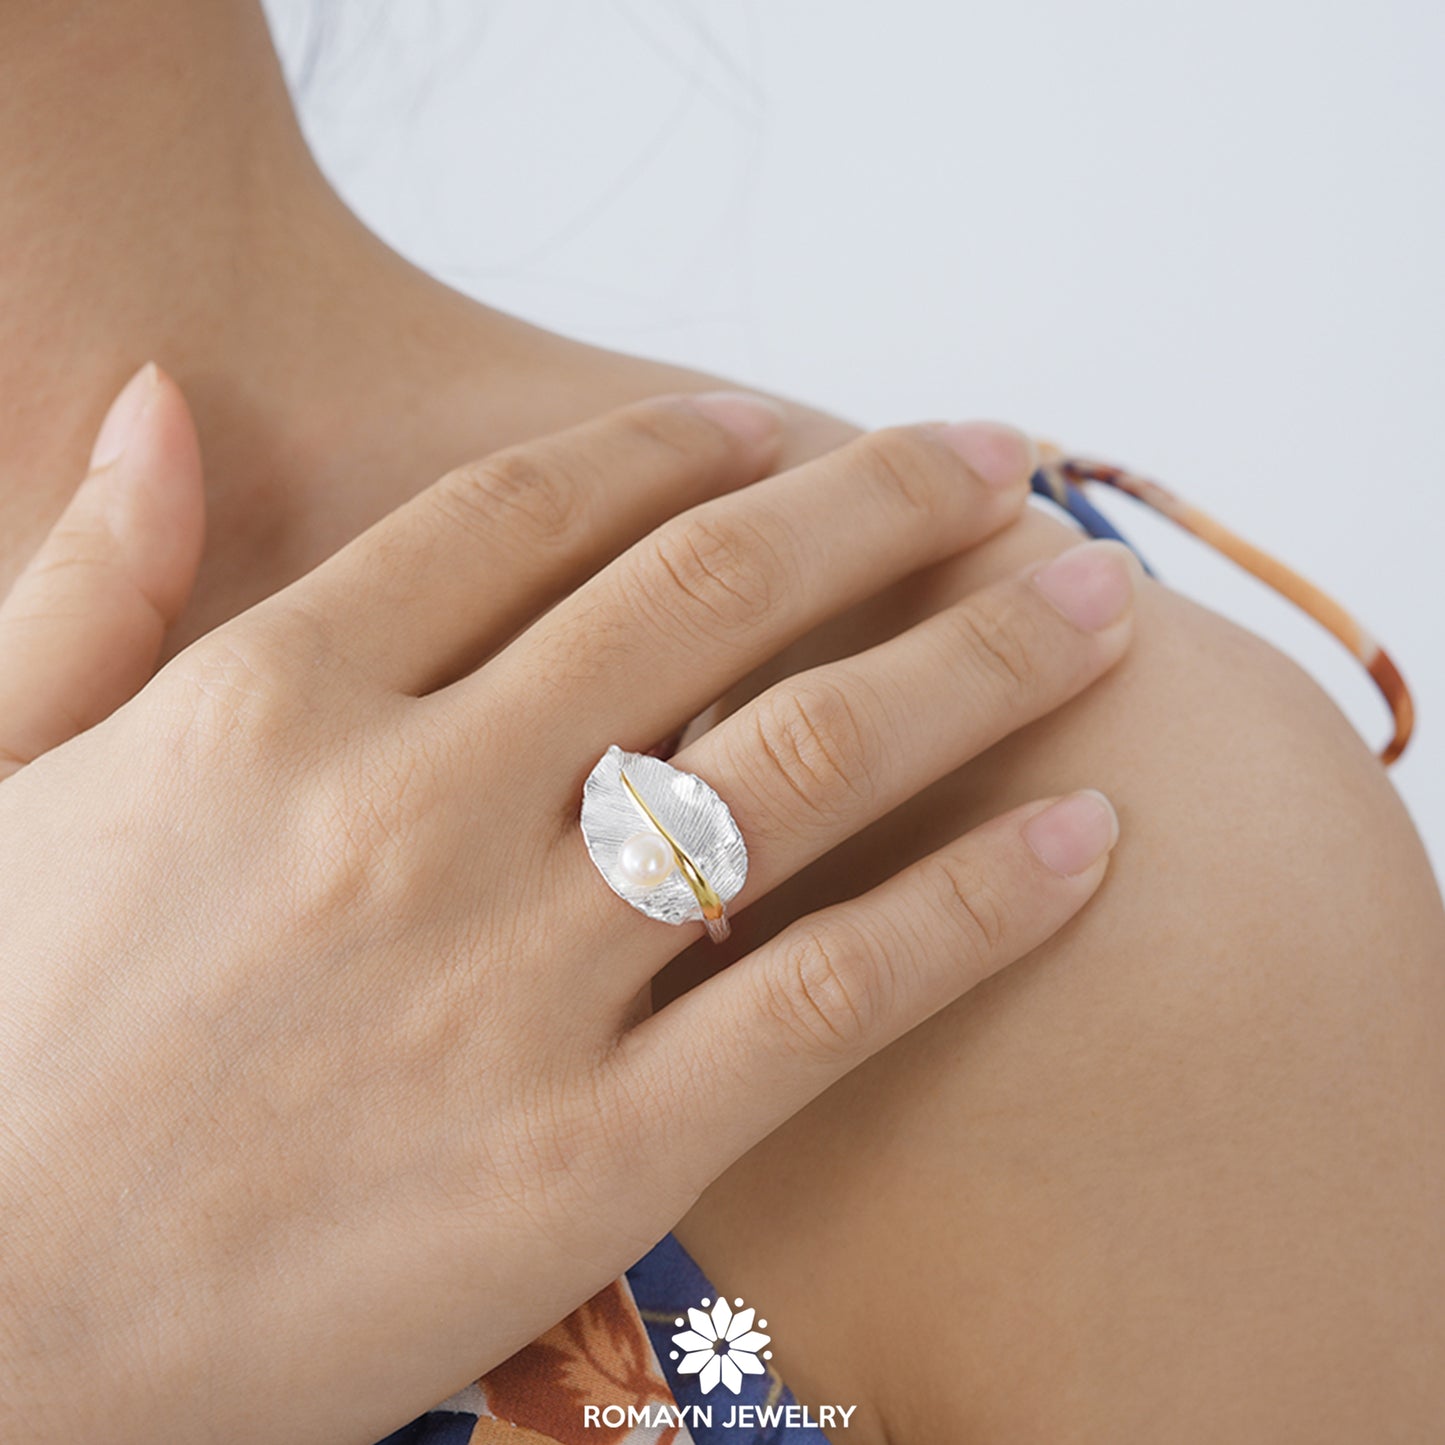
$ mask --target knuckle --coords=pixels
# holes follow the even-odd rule
[[[973,666],[1001,690],[1009,694],[1032,694],[1040,684],[1037,639],[1018,609],[1007,608],[995,600],[980,596],[955,608],[948,616],[956,631],[956,642]]]
[[[951,938],[961,938],[967,955],[981,967],[1003,948],[1009,935],[1010,914],[1005,902],[995,886],[955,856],[942,853],[920,863],[924,881],[940,904]]]
[[[440,493],[448,520],[483,538],[494,541],[499,526],[516,530],[529,544],[555,544],[565,538],[578,523],[580,489],[573,474],[553,456],[544,464],[520,448],[466,464],[447,475]]]
[[[815,678],[805,682],[779,685],[759,698],[752,707],[753,724],[749,740],[755,764],[766,770],[765,795],[774,800],[779,796],[778,783],[804,812],[806,821],[833,816],[840,801],[869,802],[878,766],[880,749],[877,730],[865,720],[864,712],[843,684]]]
[[[870,434],[855,444],[868,476],[875,486],[898,502],[906,512],[919,514],[926,518],[937,518],[943,510],[945,499],[937,456],[910,428],[890,428]]]
[[[274,715],[281,661],[276,647],[257,630],[239,628],[223,630],[182,654],[175,665],[175,672],[192,697],[198,718],[208,716],[227,725],[227,730],[246,720],[256,721]]]
[[[207,704],[220,713],[239,714],[268,700],[273,680],[273,660],[258,644],[255,638],[238,629],[234,632],[216,636],[183,655],[179,662],[179,671],[203,705]]]
[[[324,621],[306,609],[273,601],[232,624],[217,630],[179,655],[163,672],[158,684],[176,725],[168,737],[175,748],[209,758],[241,746],[265,748],[287,735],[308,716],[318,688],[335,667],[336,659]]]
[[[762,527],[734,517],[724,519],[698,512],[654,531],[640,559],[638,581],[644,602],[660,606],[662,616],[680,616],[714,640],[725,640],[760,623],[776,607],[787,571],[778,547]]]
[[[767,1015],[802,1054],[826,1061],[852,1058],[865,1051],[886,1011],[888,971],[864,938],[834,921],[827,926],[804,927],[782,943],[775,967],[765,972],[763,1006]]]
[[[639,449],[659,453],[663,461],[675,467],[695,467],[718,450],[716,434],[720,429],[707,425],[699,414],[670,400],[654,400],[622,410],[615,415],[615,426],[629,456],[635,456]]]

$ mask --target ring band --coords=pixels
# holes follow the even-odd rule
[[[589,856],[613,892],[645,916],[677,925],[701,920],[713,942],[723,942],[730,934],[727,905],[745,883],[748,863],[745,842],[727,805],[705,781],[651,755],[627,752],[614,745],[608,749],[584,783],[580,823]]]

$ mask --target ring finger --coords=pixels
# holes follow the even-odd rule
[[[986,588],[862,654],[794,676],[770,688],[673,758],[674,766],[704,778],[727,802],[749,847],[748,880],[733,909],[767,892],[833,847],[1003,738],[1075,696],[1118,661],[1128,644],[1134,593],[1142,572],[1127,548],[1107,542],[1081,545],[1026,574]],[[578,886],[607,908],[611,928],[637,930],[637,974],[619,983],[632,988],[678,951],[679,939],[631,909],[621,909],[596,877],[579,837],[573,839]]]

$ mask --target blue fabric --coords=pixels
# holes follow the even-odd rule
[[[1146,573],[1151,576],[1155,575],[1135,547],[1128,540],[1085,496],[1082,490],[1071,483],[1063,483],[1061,487],[1054,485],[1042,470],[1035,473],[1031,482],[1033,492],[1053,503],[1078,523],[1088,536],[1095,539],[1104,539],[1117,541],[1129,547],[1139,559]]]
[[[377,1445],[468,1445],[478,1417],[472,1413],[431,1411],[386,1437]]]

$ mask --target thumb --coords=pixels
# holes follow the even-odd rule
[[[102,720],[135,694],[153,673],[166,631],[186,603],[198,568],[204,536],[204,499],[199,447],[190,414],[178,386],[153,364],[144,366],[112,403],[94,446],[89,473],[42,546],[0,606],[0,779]]]

